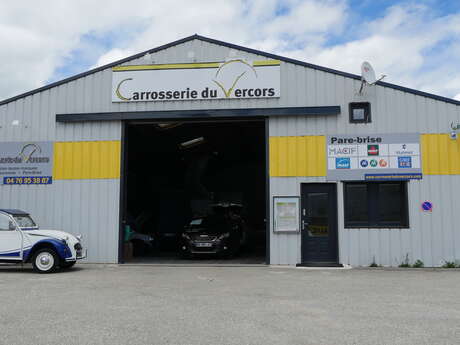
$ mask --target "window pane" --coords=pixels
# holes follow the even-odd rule
[[[368,223],[368,211],[367,188],[367,184],[346,184],[346,222],[351,223]]]
[[[3,214],[0,214],[0,231],[6,230],[10,230],[9,229],[10,218],[7,216]]]
[[[405,206],[403,203],[403,198],[404,192],[402,183],[386,183],[379,185],[379,219],[380,223],[394,223],[402,225],[405,225],[404,217],[405,211]]]
[[[365,118],[365,112],[364,108],[356,108],[358,109],[353,109],[353,120],[364,120]]]
[[[328,202],[328,193],[310,193],[307,195],[308,213],[308,235],[314,237],[324,236],[328,236],[328,219],[329,215]]]

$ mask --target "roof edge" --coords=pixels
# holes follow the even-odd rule
[[[6,99],[0,102],[0,106],[14,101],[34,94],[75,80],[101,71],[118,65],[143,56],[146,54],[150,54],[190,41],[199,37],[196,33],[195,35],[190,36],[150,49],[113,62],[69,77],[52,83],[41,87]]]
[[[294,64],[325,72],[334,74],[357,80],[361,80],[361,76],[354,74],[333,69],[286,57],[257,50],[225,42],[202,36],[196,34],[196,38],[211,43],[221,45],[259,55],[265,56],[269,58],[275,59]],[[393,89],[437,100],[456,105],[460,105],[460,101],[450,98],[426,92],[382,81],[378,81],[376,85]]]
[[[40,92],[47,90],[103,70],[141,57],[147,54],[153,53],[196,39],[210,43],[227,47],[233,49],[244,51],[250,53],[267,57],[313,69],[357,80],[361,80],[361,76],[354,74],[333,69],[290,58],[230,43],[195,34],[151,49],[150,49],[116,61],[64,79],[24,93],[11,97],[0,102],[0,106],[34,94]],[[377,85],[416,95],[429,98],[451,104],[460,105],[460,101],[450,98],[422,91],[386,82],[380,81],[375,84]]]

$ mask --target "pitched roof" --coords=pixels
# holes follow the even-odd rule
[[[267,58],[274,59],[333,74],[357,80],[361,80],[361,76],[301,61],[245,47],[225,42],[195,34],[172,42],[128,57],[90,70],[50,84],[10,98],[0,101],[0,106],[34,94],[66,83],[115,66],[122,64],[131,60],[142,57],[146,54],[154,53],[195,39],[214,44],[227,47],[233,49],[267,57]],[[460,101],[450,98],[445,97],[390,83],[379,81],[377,85],[416,95],[456,105],[460,105]]]

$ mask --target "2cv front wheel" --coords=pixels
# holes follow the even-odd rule
[[[39,273],[51,273],[56,271],[58,267],[59,260],[58,256],[54,250],[49,248],[45,248],[37,251],[34,255],[32,261],[34,270]]]

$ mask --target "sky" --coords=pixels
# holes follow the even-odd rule
[[[460,100],[460,0],[248,0],[132,0],[128,1],[114,0],[40,0],[32,2],[0,0],[0,62],[0,99],[5,99],[88,70],[196,33],[208,37],[359,75],[362,61],[370,61],[378,75],[386,74],[384,81]]]

